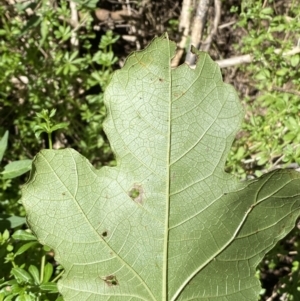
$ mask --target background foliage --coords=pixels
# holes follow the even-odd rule
[[[103,93],[113,71],[122,65],[126,56],[133,50],[143,48],[156,35],[168,30],[171,40],[180,41],[178,21],[183,1],[138,1],[134,3],[89,0],[65,1],[42,1],[27,2],[11,1],[2,2],[0,9],[0,135],[1,139],[0,150],[2,169],[0,185],[0,300],[55,300],[59,297],[56,291],[55,284],[62,271],[60,266],[55,262],[51,250],[41,247],[24,224],[25,209],[18,202],[20,195],[20,186],[27,178],[28,163],[40,149],[47,148],[53,143],[54,148],[73,147],[89,159],[97,167],[114,164],[114,160],[102,128],[105,111],[103,104]],[[246,112],[243,128],[238,135],[227,162],[227,170],[236,174],[241,178],[258,176],[272,168],[289,166],[297,169],[300,159],[300,129],[299,124],[300,94],[299,53],[283,55],[299,44],[300,18],[300,6],[298,0],[280,1],[222,1],[220,25],[209,52],[215,60],[250,53],[254,59],[250,64],[223,69],[224,80],[234,85],[239,93]],[[297,227],[262,263],[258,276],[262,279],[264,287],[260,300],[299,300],[299,231]],[[207,27],[214,20],[208,14]]]

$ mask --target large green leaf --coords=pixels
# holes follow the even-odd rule
[[[223,172],[226,156],[239,126],[243,113],[234,88],[222,82],[220,70],[207,54],[200,53],[195,71],[184,65],[172,70],[169,63],[175,52],[175,45],[165,36],[155,39],[144,51],[133,53],[127,60],[123,68],[115,73],[105,94],[105,101],[108,111],[105,129],[118,163],[117,167],[104,167],[96,171],[87,160],[75,151],[70,149],[56,151],[44,150],[35,158],[29,182],[24,188],[22,201],[27,211],[29,224],[41,242],[55,249],[56,259],[65,267],[65,274],[58,286],[65,300],[128,300],[161,301],[172,300],[231,301],[256,300],[260,289],[259,281],[255,276],[255,268],[265,254],[285,235],[291,230],[300,211],[300,195],[299,174],[290,170],[275,171],[251,182],[239,182],[232,176]]]

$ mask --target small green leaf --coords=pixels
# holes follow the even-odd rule
[[[2,138],[1,137],[0,144],[0,161],[2,161],[2,159],[7,147],[8,137],[9,133],[7,130]]]
[[[294,55],[291,57],[291,65],[294,67],[298,66],[300,59],[300,55],[298,54]]]
[[[41,34],[41,38],[39,43],[40,47],[42,47],[48,35],[49,31],[49,26],[48,22],[50,22],[46,19],[43,19],[41,23],[40,30]]]
[[[28,272],[23,269],[19,267],[14,267],[16,268],[12,268],[11,272],[15,277],[19,284],[20,283],[31,283],[33,282],[33,278],[32,277]]]
[[[40,130],[45,132],[49,132],[50,130],[50,122],[42,122],[35,126],[34,127],[33,129],[35,132]]]
[[[45,252],[50,252],[52,250],[49,246],[45,245],[44,244],[43,249]]]
[[[56,113],[56,109],[51,109],[49,116],[50,118],[54,117]]]
[[[270,77],[270,73],[269,70],[265,69],[266,70],[262,70],[258,73],[257,74],[255,77],[257,80],[265,80],[269,78]]]
[[[8,164],[4,167],[4,171],[2,173],[4,179],[11,179],[19,176],[31,170],[31,168],[32,160],[18,160],[20,161],[15,161]]]
[[[27,231],[23,230],[17,230],[12,236],[15,240],[28,241],[33,241],[31,240],[35,241],[37,240],[35,236],[31,233]]]
[[[14,255],[15,257],[20,255],[21,254],[22,254],[28,250],[29,249],[39,244],[37,243],[39,242],[30,242],[26,243],[23,245],[16,251]]]
[[[25,293],[26,294],[19,295],[16,299],[16,301],[36,301],[36,298]]]
[[[39,284],[40,282],[40,278],[39,271],[37,267],[33,265],[30,265],[28,269],[29,272],[32,276],[34,280],[35,285],[36,284]]]
[[[279,69],[277,72],[276,70],[276,75],[283,76],[284,76],[289,73],[290,70],[287,68],[283,68]]]
[[[272,15],[273,13],[273,9],[270,7],[265,7],[267,8],[263,8],[260,13],[263,15]]]
[[[34,130],[35,134],[35,137],[38,138],[39,138],[40,135],[44,132],[46,131],[42,129],[40,130]]]
[[[2,235],[2,238],[4,241],[8,240],[10,235],[8,230],[6,229],[5,229]]]
[[[12,216],[1,214],[0,215],[0,230],[1,230],[3,226],[6,229],[13,229],[19,226],[24,224],[26,221],[27,220],[23,217],[16,216]]]
[[[7,287],[17,284],[17,281],[14,279],[10,280],[9,280],[2,283],[0,285],[2,287],[6,286]]]
[[[6,249],[8,252],[12,252],[14,248],[15,247],[11,244],[8,244],[6,248]]]
[[[48,262],[45,266],[44,269],[43,283],[49,282],[50,278],[51,279],[53,272],[53,268],[52,264]]]
[[[55,131],[59,129],[67,128],[69,125],[69,123],[67,122],[62,122],[64,123],[59,123],[55,125],[52,127],[51,128],[51,132]]]
[[[71,61],[73,61],[78,55],[78,51],[74,51],[71,55],[68,60]]]
[[[6,297],[5,297],[4,301],[10,301],[14,299],[16,297],[14,295],[10,295]]]
[[[43,283],[40,285],[40,289],[45,291],[49,291],[49,293],[56,293],[58,292],[57,285],[56,283],[50,282],[46,282],[48,283]]]

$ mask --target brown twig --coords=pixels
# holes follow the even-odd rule
[[[293,90],[283,88],[275,86],[276,87],[272,87],[273,92],[274,91],[283,92],[290,94],[293,94],[299,96],[300,96],[300,92]]]
[[[218,26],[218,29],[222,29],[230,26],[235,24],[237,21],[235,20],[233,21],[231,21],[229,22]]]
[[[72,1],[70,1],[71,19],[71,23],[74,28],[78,27],[78,13],[76,5],[76,3]],[[74,48],[78,48],[79,44],[79,41],[77,36],[77,32],[73,30],[71,34],[71,41],[70,39],[71,44]]]
[[[249,54],[245,55],[244,55],[216,61],[216,63],[218,63],[220,67],[220,68],[224,68],[233,66],[245,63],[250,63],[253,61],[253,57]],[[295,54],[300,53],[300,47],[297,46],[290,50],[281,54],[284,56],[290,56]],[[275,49],[275,51],[274,52],[278,54],[279,53],[283,50],[280,49]]]
[[[94,12],[95,17],[98,21],[102,22],[106,22],[110,20],[114,22],[119,22],[128,20],[129,18],[133,18],[132,10],[130,6],[128,6],[128,7],[121,10],[112,11],[106,10],[108,9],[97,8]]]
[[[265,301],[274,301],[275,299],[278,295],[279,294],[275,291],[273,291],[272,295]]]
[[[214,20],[211,31],[210,32],[206,39],[202,44],[200,48],[203,51],[208,51],[211,45],[212,41],[214,37],[217,33],[219,22],[220,24],[221,12],[221,1],[219,0],[214,0],[215,13]]]
[[[210,0],[199,0],[195,16],[193,22],[191,34],[191,38],[190,45],[192,45],[198,49],[200,48],[200,45],[203,33],[205,26],[206,18],[208,10],[210,4]],[[185,62],[190,65],[194,64],[195,60],[195,55],[194,55],[189,51],[186,56],[186,58]]]
[[[135,25],[133,24],[130,25],[130,31],[132,31],[128,33],[132,34],[131,33],[134,35],[137,35],[138,33],[138,31]],[[131,16],[132,16],[132,11],[129,0],[126,0],[126,4],[128,12],[128,15]],[[140,43],[138,39],[135,40],[136,48],[138,50],[142,49],[141,48],[141,47]]]
[[[183,0],[180,18],[179,27],[179,31],[181,34],[181,40],[178,44],[178,49],[175,56],[172,61],[172,67],[174,67],[178,66],[183,54],[186,47],[190,29],[191,17],[191,13],[192,7],[191,0]]]

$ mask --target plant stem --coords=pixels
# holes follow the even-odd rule
[[[46,255],[43,255],[41,261],[40,276],[40,283],[44,282],[43,281],[44,274],[45,260]]]
[[[53,282],[55,282],[63,275],[64,271],[63,269],[51,282],[55,283]]]
[[[51,132],[49,133],[48,131],[48,137],[49,149],[53,149],[51,136]]]

